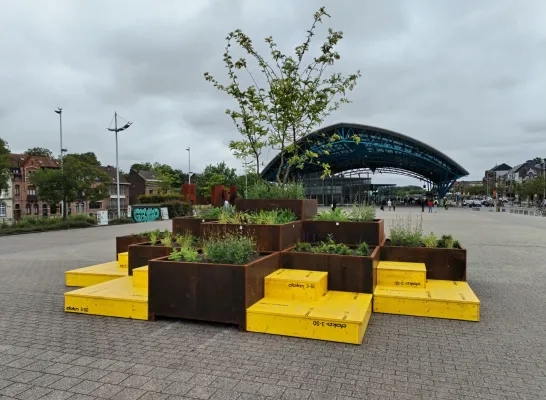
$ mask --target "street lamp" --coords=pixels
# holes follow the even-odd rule
[[[59,114],[60,130],[60,162],[62,175],[64,173],[63,162],[63,152],[67,152],[67,150],[63,148],[62,124],[62,108],[58,107],[57,108],[57,109],[53,111],[58,114]],[[64,218],[64,200],[61,200],[61,214]]]
[[[191,165],[191,154],[190,147],[186,148],[186,149],[188,152],[188,184],[191,184],[191,171],[190,173]]]
[[[118,218],[121,218],[120,197],[120,188],[119,169],[118,146],[118,133],[127,129],[132,125],[132,122],[128,122],[122,127],[118,129],[117,122],[117,118],[118,116],[116,111],[114,117],[115,124],[113,129],[107,127],[107,130],[115,132],[115,136],[116,158],[116,175],[117,197],[117,214]]]

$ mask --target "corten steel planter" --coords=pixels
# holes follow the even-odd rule
[[[233,324],[238,325],[241,330],[246,330],[246,309],[264,297],[264,278],[280,268],[280,252],[265,254],[261,257],[245,265],[233,265],[199,262],[169,261],[167,257],[151,260],[149,264],[149,313],[152,320],[158,317],[167,317]]]
[[[376,219],[369,222],[363,222],[341,221],[342,222],[328,221],[304,220],[302,227],[302,240],[306,242],[313,243],[326,240],[329,234],[332,234],[335,242],[350,245],[357,245],[362,242],[366,242],[369,246],[376,246],[380,244],[385,240],[384,223],[384,219]]]
[[[262,210],[269,211],[279,209],[287,209],[292,211],[296,216],[300,220],[310,219],[317,215],[318,209],[318,204],[316,199],[304,199],[300,200],[292,199],[247,199],[237,198],[235,202],[235,207],[241,211],[258,211]]]
[[[413,262],[424,263],[427,270],[427,279],[458,281],[466,281],[467,257],[467,253],[466,249],[455,249],[437,248],[415,247],[389,246],[391,240],[387,239],[384,246],[381,246],[380,257],[382,261],[390,261]]]
[[[317,253],[297,252],[292,248],[281,253],[281,267],[287,269],[299,269],[315,271],[322,271],[328,273],[328,290],[373,294],[377,280],[376,272],[380,254],[380,249],[378,245],[372,251],[371,255],[366,257],[350,255],[344,255]]]
[[[257,250],[263,252],[270,252],[281,251],[295,245],[300,240],[302,225],[302,221],[294,221],[289,223],[276,225],[254,224],[222,224],[217,222],[201,223],[201,233],[200,237],[204,239],[211,236],[220,235],[227,233],[240,233],[246,236],[251,236],[255,238],[256,242]]]
[[[145,242],[150,239],[148,237],[141,235],[128,235],[126,236],[116,237],[116,261],[118,253],[123,253],[128,251],[130,245]]]
[[[194,237],[200,237],[200,227],[201,223],[206,222],[210,222],[217,221],[217,219],[210,218],[188,217],[177,217],[172,219],[172,230],[173,234],[182,234],[186,232],[190,232]]]
[[[141,243],[130,245],[128,250],[129,256],[128,271],[128,275],[132,276],[133,269],[148,265],[149,265],[149,261],[155,258],[165,257],[170,255],[174,247],[168,247],[161,245],[158,241],[155,245],[150,242]]]

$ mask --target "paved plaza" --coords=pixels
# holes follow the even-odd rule
[[[422,213],[426,232],[450,233],[468,249],[468,281],[481,301],[481,322],[477,323],[390,315],[373,314],[362,345],[358,346],[241,332],[233,327],[183,321],[146,322],[63,313],[64,271],[115,260],[115,237],[144,230],[171,228],[171,221],[125,226],[116,226],[5,237],[0,237],[0,398],[25,400],[40,399],[227,399],[332,399],[546,399],[546,218],[480,211],[450,209],[433,214]],[[378,212],[378,216],[388,219],[409,214],[408,208],[398,207],[396,212]],[[420,209],[412,209],[413,213],[421,215]]]

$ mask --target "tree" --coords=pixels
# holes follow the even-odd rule
[[[243,137],[242,141],[236,141],[229,145],[238,157],[252,154],[259,162],[259,151],[267,144],[280,152],[280,163],[276,178],[280,185],[286,184],[293,168],[301,168],[307,163],[317,163],[323,167],[323,177],[330,175],[330,168],[327,163],[320,161],[319,154],[303,148],[298,141],[321,125],[325,118],[339,108],[341,104],[350,102],[345,94],[354,88],[360,75],[359,71],[346,77],[337,72],[326,77],[326,70],[341,58],[336,48],[343,37],[343,33],[330,28],[319,55],[305,66],[304,59],[311,47],[311,43],[317,26],[328,14],[323,6],[314,15],[314,20],[303,43],[295,48],[295,57],[281,52],[271,36],[265,39],[270,49],[271,62],[266,61],[264,57],[257,52],[250,38],[239,29],[228,34],[224,60],[231,83],[223,86],[208,71],[204,75],[206,80],[210,82],[219,90],[233,97],[239,106],[239,111],[225,110],[231,116]],[[234,60],[231,51],[233,41],[257,62],[264,79],[267,84],[265,88],[260,86],[257,79],[251,71],[245,58]],[[252,83],[247,89],[242,88],[237,72],[242,70],[247,73]],[[330,138],[330,144],[341,138],[335,136]],[[324,156],[329,154],[327,146],[323,151]],[[355,135],[352,139],[358,143],[360,138]]]
[[[7,142],[0,138],[0,189],[8,189],[8,184],[11,178],[9,171],[9,158],[10,150]]]
[[[173,169],[170,165],[165,164],[145,162],[143,163],[136,163],[131,166],[131,169],[138,171],[147,171],[154,172],[161,183],[160,184],[161,190],[168,192],[175,191],[180,192],[182,185],[187,179],[187,174],[185,174],[179,169]]]
[[[62,201],[66,204],[81,199],[89,201],[96,201],[104,198],[108,196],[111,179],[108,175],[98,168],[98,165],[89,162],[90,158],[88,153],[82,154],[73,154],[67,155],[64,159],[64,170],[58,169],[44,169],[34,172],[30,177],[30,182],[37,187],[38,193],[38,197],[43,201],[56,204]],[[66,207],[64,207],[63,214],[63,219],[66,219]]]
[[[24,155],[29,156],[38,156],[42,157],[53,158],[53,154],[50,150],[40,147],[33,147],[24,152]]]
[[[231,186],[237,184],[237,177],[236,170],[227,166],[224,161],[215,165],[207,165],[204,170],[199,176],[197,180],[197,194],[206,198],[210,198],[211,190],[213,186],[218,185]]]

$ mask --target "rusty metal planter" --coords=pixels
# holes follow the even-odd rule
[[[156,258],[165,257],[171,254],[173,247],[168,247],[158,244],[153,244],[150,242],[144,242],[146,243],[141,243],[130,245],[128,250],[129,256],[128,271],[128,275],[132,276],[133,269],[148,265],[149,265],[149,261]]]
[[[381,247],[380,255],[381,261],[391,261],[414,262],[425,263],[427,271],[427,279],[432,279],[458,281],[466,281],[467,257],[467,253],[466,249],[456,249],[436,248],[414,247],[390,246],[388,238],[385,245]]]
[[[140,243],[146,242],[148,239],[148,237],[141,235],[129,235],[125,236],[116,237],[116,261],[118,253],[123,253],[128,251],[130,245]]]
[[[297,252],[292,248],[281,253],[281,264],[282,268],[291,269],[299,269],[317,271],[323,271],[328,273],[328,290],[352,292],[365,293],[373,294],[377,280],[376,276],[377,266],[379,262],[380,250],[379,245],[373,249],[370,256],[365,257],[359,256],[317,253]]]
[[[289,223],[276,225],[254,224],[221,224],[216,222],[204,223],[201,224],[201,239],[218,234],[233,233],[240,233],[246,236],[251,236],[255,238],[258,251],[267,252],[281,251],[294,245],[300,240],[302,225],[302,221],[294,221]]]
[[[262,210],[269,211],[279,209],[287,209],[292,211],[299,220],[310,219],[317,215],[318,209],[318,203],[316,199],[303,199],[299,200],[295,199],[245,199],[237,198],[235,202],[235,206],[238,210],[245,211],[258,211]]]
[[[172,232],[175,234],[182,234],[186,232],[190,232],[193,236],[198,237],[200,236],[200,227],[201,223],[217,221],[217,219],[208,218],[190,217],[177,217],[172,219]]]
[[[232,265],[198,262],[168,261],[166,257],[152,260],[149,264],[149,312],[151,320],[157,317],[167,317],[233,324],[238,325],[241,330],[246,330],[246,309],[264,297],[264,278],[268,275],[280,268],[280,253],[269,253],[245,265]]]
[[[302,227],[302,239],[307,242],[314,243],[326,240],[329,234],[332,234],[335,242],[350,245],[357,245],[362,242],[366,242],[369,246],[376,246],[382,243],[385,239],[384,226],[384,219],[376,219],[369,222],[340,221],[342,222],[328,221],[304,220]]]

